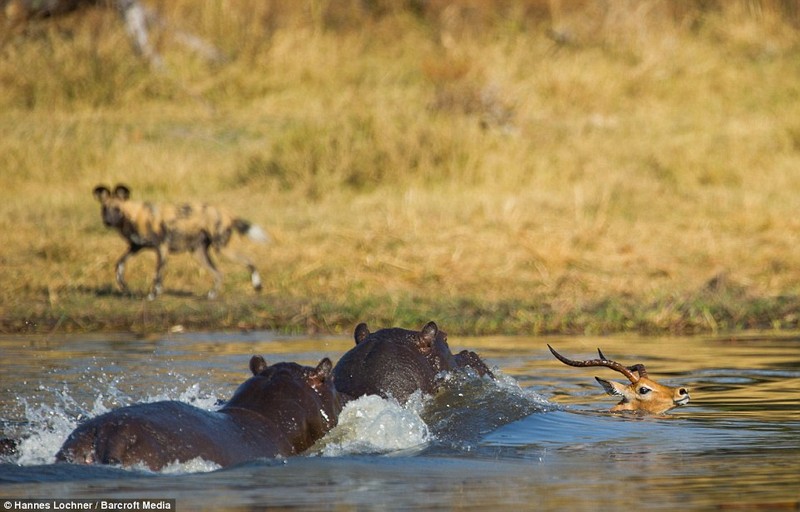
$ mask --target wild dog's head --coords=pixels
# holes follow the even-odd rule
[[[122,224],[124,217],[122,204],[130,198],[130,189],[126,186],[118,183],[112,192],[106,185],[99,185],[94,188],[93,192],[94,198],[101,203],[102,207],[101,213],[104,224],[108,227],[112,227],[119,228]]]

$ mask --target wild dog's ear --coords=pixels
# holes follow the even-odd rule
[[[364,341],[370,334],[370,332],[366,323],[361,323],[357,325],[357,326],[354,332],[354,337],[356,345],[357,345]]]
[[[99,185],[94,188],[93,193],[94,198],[99,202],[103,202],[110,196],[111,192],[109,188],[104,185]]]
[[[126,185],[122,184],[118,184],[114,189],[114,195],[118,198],[122,200],[128,200],[130,196],[130,189]]]
[[[249,366],[251,371],[254,375],[258,375],[268,367],[267,363],[263,357],[259,355],[255,355],[250,358]]]

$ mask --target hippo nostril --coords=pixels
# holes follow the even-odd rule
[[[684,388],[680,388],[679,390],[679,394],[682,395],[688,395],[688,391]]]

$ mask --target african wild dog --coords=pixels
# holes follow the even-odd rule
[[[268,238],[261,228],[242,219],[234,217],[224,209],[198,203],[186,203],[174,205],[156,205],[148,202],[130,201],[130,188],[119,183],[112,191],[104,185],[98,185],[93,192],[94,196],[102,205],[102,218],[105,226],[117,229],[129,244],[129,248],[116,262],[116,280],[121,290],[127,293],[128,288],[124,278],[125,264],[128,258],[142,249],[154,249],[157,256],[155,277],[148,298],[152,300],[162,292],[162,274],[168,253],[195,252],[214,278],[214,286],[207,294],[211,300],[218,295],[222,282],[222,274],[216,267],[209,254],[209,248],[213,247],[228,258],[247,266],[251,274],[252,287],[259,292],[261,288],[261,278],[253,263],[246,256],[236,253],[229,253],[225,249],[234,230],[258,242],[266,242]]]

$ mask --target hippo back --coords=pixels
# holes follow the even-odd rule
[[[168,401],[132,405],[114,410],[83,423],[67,439],[55,457],[58,462],[134,465],[143,464],[155,470],[176,461],[183,462],[199,457],[226,466],[260,458],[293,455],[304,451],[336,424],[341,407],[332,379],[332,362],[326,357],[316,367],[306,367],[291,363],[278,363],[269,367],[261,356],[253,356],[249,365],[254,375],[242,384],[229,402],[218,411],[206,411],[182,402]]]
[[[141,464],[156,471],[173,462],[182,462],[199,457],[224,466],[261,456],[267,457],[274,456],[286,449],[285,444],[270,425],[261,424],[244,429],[232,422],[230,417],[221,413],[203,410],[179,401],[158,402],[137,404],[117,409],[91,419],[83,423],[72,432],[56,455],[56,461],[86,464],[113,464],[127,466]]]

